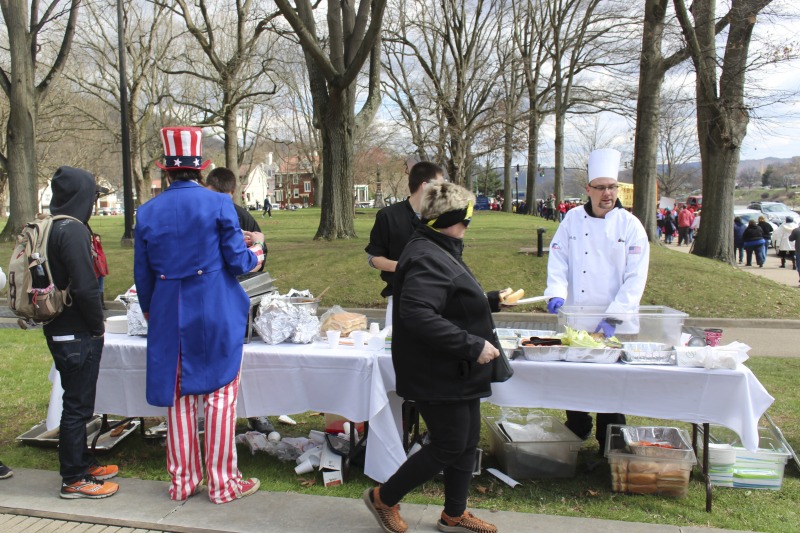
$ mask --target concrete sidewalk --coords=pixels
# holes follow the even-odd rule
[[[204,493],[182,503],[170,501],[167,495],[167,483],[127,478],[118,479],[121,489],[115,496],[100,500],[64,500],[58,497],[59,475],[55,472],[19,468],[11,479],[0,481],[0,527],[4,532],[17,531],[123,532],[145,530],[206,533],[212,532],[315,533],[321,531],[341,533],[377,533],[380,529],[361,500],[263,491],[241,500],[222,505],[211,504]],[[704,527],[686,527],[499,511],[477,510],[476,515],[497,525],[502,533],[586,531],[601,533],[636,533],[645,531],[659,533],[698,533],[712,531],[731,531]],[[435,532],[441,506],[402,504],[402,515],[410,525],[409,532]],[[75,522],[85,524],[103,524],[110,527],[106,529],[99,526],[83,528]],[[28,517],[14,522],[2,514]],[[23,527],[15,530],[15,524]]]

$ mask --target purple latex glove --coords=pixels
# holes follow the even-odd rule
[[[551,314],[557,314],[559,309],[564,305],[564,299],[559,297],[554,297],[549,299],[547,305],[548,312]]]
[[[614,336],[616,326],[608,322],[606,318],[600,321],[600,322],[594,332],[602,332],[606,338],[610,338]]]

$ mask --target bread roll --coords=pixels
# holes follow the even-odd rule
[[[628,492],[639,494],[654,494],[659,491],[658,487],[654,484],[639,484],[630,483],[628,486]]]
[[[501,303],[508,304],[512,304],[523,298],[525,293],[524,289],[520,289],[516,291],[509,294],[503,295],[504,292],[511,289],[507,289],[502,291],[500,296],[501,300]]]
[[[649,485],[651,484],[655,485],[657,480],[657,475],[654,473],[640,473],[628,472],[628,479],[629,483],[639,485]]]
[[[658,476],[659,480],[669,480],[688,481],[690,474],[690,470],[666,470],[661,472]]]
[[[324,319],[320,326],[321,334],[331,330],[340,330],[343,336],[347,336],[351,332],[357,330],[366,330],[367,324],[367,317],[362,314],[347,312],[340,312],[331,314]]]
[[[660,467],[659,464],[653,461],[631,461],[629,467],[630,472],[643,473],[656,473],[660,471]]]

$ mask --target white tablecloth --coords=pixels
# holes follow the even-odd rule
[[[492,403],[505,406],[534,407],[621,413],[697,423],[716,423],[736,431],[748,449],[756,449],[758,441],[757,422],[774,400],[744,365],[735,370],[709,370],[664,366],[605,365],[584,363],[512,361],[515,376],[506,383],[493,385]],[[395,393],[395,377],[390,355],[382,351],[375,353],[342,346],[334,350],[321,343],[306,345],[282,344],[271,346],[255,340],[245,345],[237,414],[242,417],[299,413],[310,410],[339,414],[355,421],[369,420],[369,436],[364,473],[376,481],[385,482],[405,460],[401,439],[401,400]],[[166,409],[150,406],[145,399],[146,338],[107,333],[98,382],[95,412],[133,417],[166,415]],[[51,402],[50,410],[61,407]]]
[[[620,413],[688,422],[720,424],[733,430],[741,437],[743,445],[753,451],[758,447],[758,421],[774,400],[747,367],[741,365],[735,370],[710,370],[670,366],[552,362],[512,361],[515,376],[507,382],[493,385],[492,403],[507,406],[553,408],[592,412]]]
[[[384,363],[382,372],[377,372],[376,356],[366,349],[360,350],[345,346],[333,349],[322,343],[299,345],[286,343],[272,346],[255,339],[250,344],[245,343],[237,415],[243,417],[300,413],[311,410],[338,414],[354,421],[369,421],[369,442],[364,471],[367,476],[379,481],[385,481],[405,459],[399,425],[400,400],[394,393],[394,375],[391,369],[391,358],[380,352],[382,360],[388,361],[388,368]],[[149,405],[145,400],[146,366],[146,338],[107,333],[98,381],[95,412],[133,417],[166,416],[166,409]]]

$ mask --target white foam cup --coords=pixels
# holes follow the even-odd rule
[[[313,465],[310,460],[305,460],[295,468],[295,472],[299,475],[311,472],[313,469]]]
[[[374,336],[377,335],[380,331],[379,323],[375,322],[372,322],[371,324],[370,322],[369,333]]]
[[[326,333],[329,345],[332,349],[338,347],[339,342],[341,334],[341,331],[337,330],[328,330]]]
[[[362,330],[358,330],[350,333],[350,337],[354,340],[353,341],[354,348],[358,349],[362,349],[364,345],[367,333],[367,332]]]

